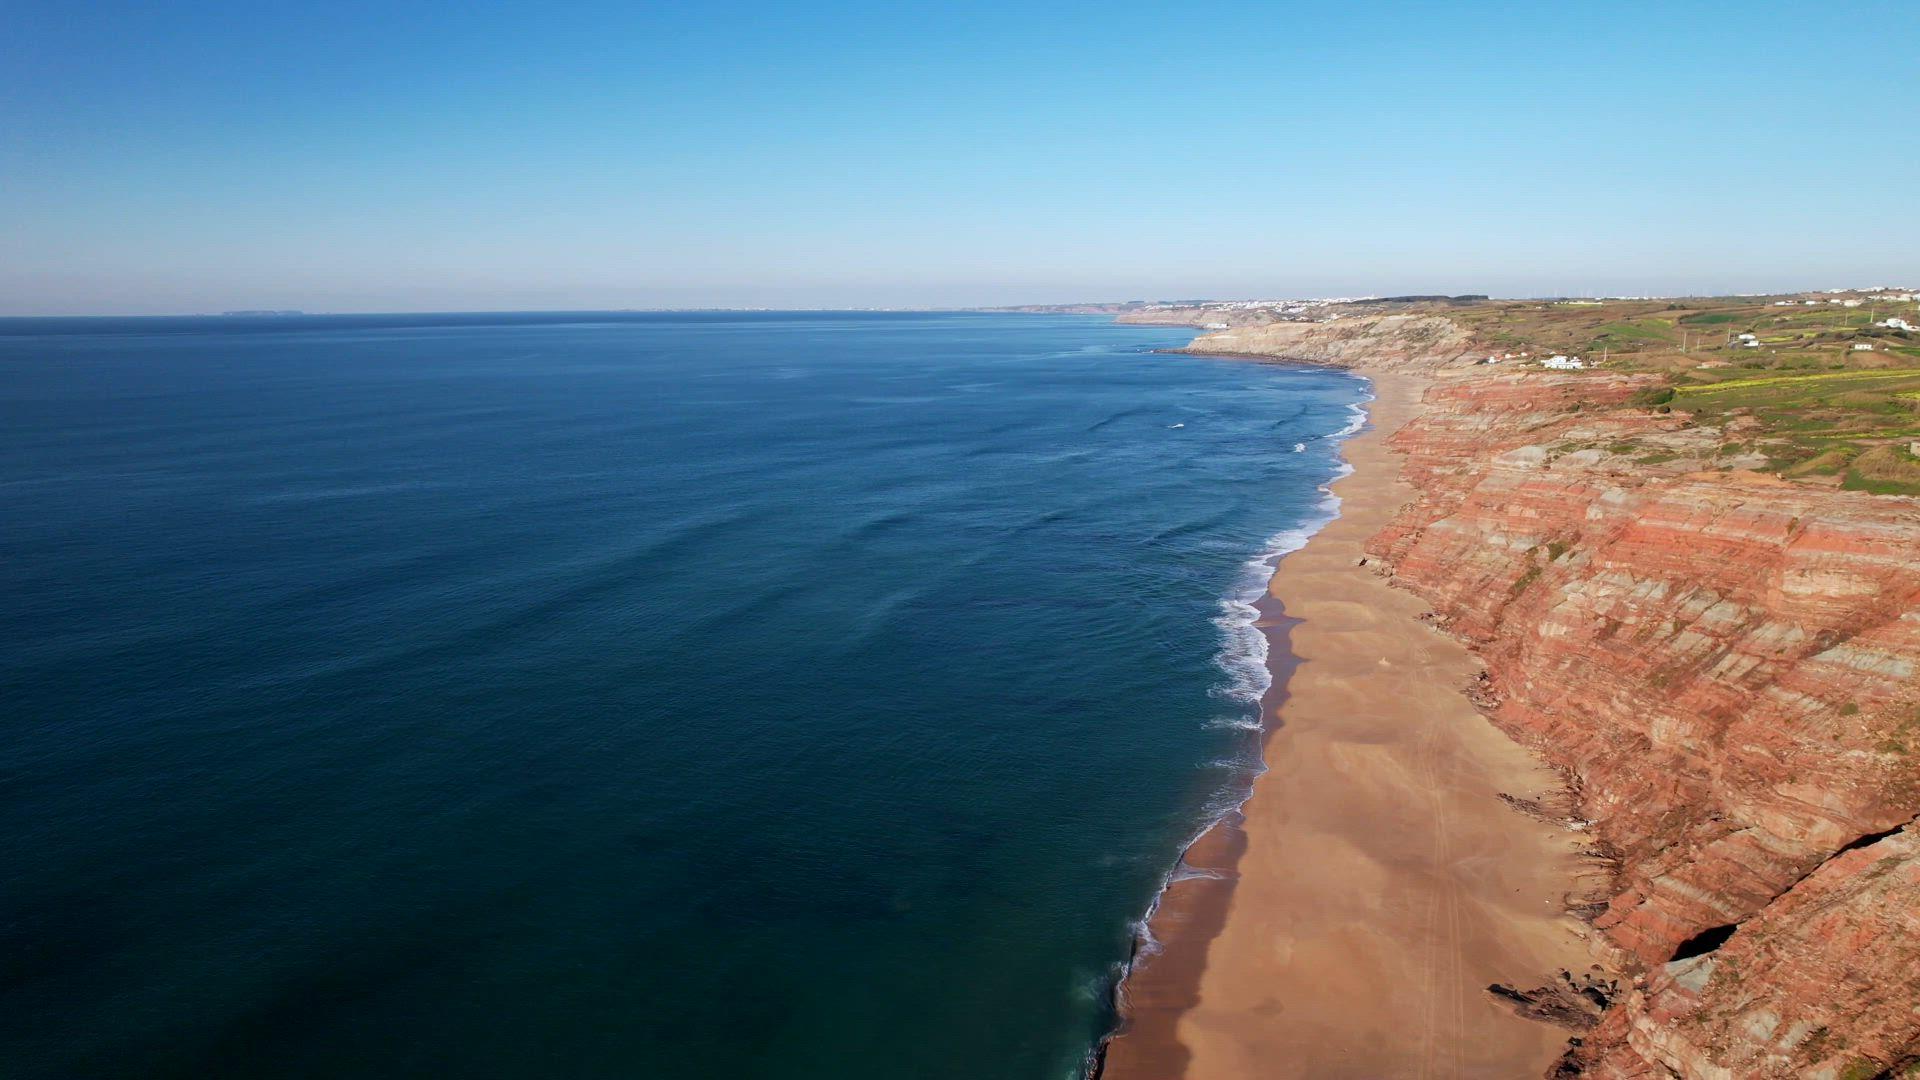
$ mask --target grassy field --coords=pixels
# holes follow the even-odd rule
[[[1487,352],[1564,353],[1583,357],[1607,369],[1661,373],[1667,378],[1674,396],[1657,406],[1692,415],[1700,425],[1734,425],[1742,434],[1722,451],[1758,453],[1780,474],[1884,494],[1920,495],[1920,467],[1908,445],[1920,437],[1920,335],[1873,325],[1893,315],[1920,324],[1920,305],[1852,295],[1860,304],[1850,308],[1823,295],[1813,304],[1776,305],[1773,298],[1695,298],[1578,304],[1547,301],[1494,301],[1446,310],[1446,315],[1470,328]],[[1758,346],[1743,346],[1740,334],[1753,334]]]

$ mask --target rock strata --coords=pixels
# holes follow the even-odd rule
[[[1607,373],[1442,374],[1419,417],[1391,437],[1419,496],[1367,545],[1370,558],[1432,607],[1431,621],[1470,643],[1487,667],[1475,694],[1495,723],[1569,776],[1570,814],[1606,872],[1592,899],[1596,955],[1624,976],[1603,1005],[1571,976],[1532,991],[1492,988],[1509,1005],[1585,1029],[1551,1075],[1604,1078],[1901,1077],[1920,1071],[1920,734],[1920,500],[1783,481],[1716,453],[1728,434],[1630,404],[1652,377]],[[1198,338],[1192,352],[1247,352],[1374,370],[1461,368],[1474,350],[1437,315],[1231,329]]]
[[[1207,355],[1237,355],[1275,358],[1382,370],[1470,365],[1479,355],[1469,334],[1444,316],[1412,313],[1397,313],[1378,316],[1354,317],[1325,322],[1278,322],[1235,326],[1200,336],[1185,351]]]

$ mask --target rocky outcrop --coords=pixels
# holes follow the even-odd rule
[[[1920,1049],[1915,1043],[1916,1010],[1920,1008],[1920,969],[1912,944],[1920,933],[1920,832],[1910,825],[1872,842],[1845,850],[1741,924],[1716,948],[1655,967],[1646,982],[1610,1013],[1586,1057],[1585,1075],[1610,1078],[1679,1076],[1720,1078],[1799,1077],[1831,1080],[1910,1076],[1920,1071]]]
[[[1617,869],[1594,924],[1643,979],[1573,1052],[1571,1065],[1599,1077],[1873,1076],[1920,1053],[1920,867],[1909,822],[1920,809],[1920,500],[1871,496],[1730,469],[1703,470],[1721,434],[1691,427],[1686,417],[1623,407],[1647,382],[1630,376],[1534,374],[1443,381],[1429,392],[1427,413],[1392,438],[1420,495],[1370,547],[1402,584],[1432,602],[1439,621],[1482,653],[1495,722],[1568,772],[1598,848]],[[1648,444],[1678,448],[1644,463]]]
[[[1556,980],[1530,990],[1497,983],[1488,987],[1488,992],[1524,1017],[1579,1030],[1591,1029],[1598,1023],[1619,993],[1619,981],[1585,973],[1577,977],[1570,971],[1562,970]]]

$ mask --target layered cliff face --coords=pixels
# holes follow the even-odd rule
[[[1324,322],[1238,325],[1199,337],[1187,351],[1276,357],[1390,373],[1405,368],[1439,375],[1421,417],[1392,437],[1419,497],[1368,545],[1399,583],[1431,602],[1436,622],[1473,644],[1488,666],[1481,697],[1496,724],[1566,771],[1576,814],[1604,871],[1587,901],[1599,953],[1630,976],[1593,1028],[1574,1041],[1554,1076],[1620,1080],[1920,1077],[1920,663],[1920,500],[1779,480],[1748,447],[1751,421],[1733,417],[1721,428],[1632,405],[1659,382],[1652,376],[1466,370],[1484,351],[1445,316],[1405,313]]]
[[[1426,414],[1392,437],[1421,496],[1371,543],[1401,584],[1432,602],[1438,619],[1485,657],[1495,722],[1569,772],[1581,814],[1615,872],[1593,920],[1641,975],[1567,1064],[1598,1077],[1874,1076],[1920,1057],[1920,849],[1912,822],[1920,800],[1920,501],[1790,483],[1731,467],[1753,462],[1717,457],[1724,433],[1625,404],[1649,384],[1643,376],[1533,374],[1445,379],[1429,392]],[[1309,340],[1301,353],[1343,350],[1346,344]]]
[[[1843,852],[1754,915],[1718,949],[1664,965],[1609,1012],[1587,1057],[1586,1075],[1611,1078],[1685,1076],[1739,1080],[1750,1077],[1803,1077],[1830,1080],[1920,1076],[1920,1057],[1914,1037],[1916,1003],[1920,1001],[1920,967],[1911,944],[1920,930],[1920,831],[1913,825]]]
[[[1399,313],[1382,315],[1350,317],[1328,322],[1275,322],[1235,326],[1198,337],[1185,351],[1203,354],[1260,356],[1381,369],[1466,365],[1481,355],[1475,350],[1471,335],[1447,318],[1431,314]]]
[[[1235,316],[1197,307],[1174,307],[1121,312],[1115,319],[1116,323],[1143,325],[1166,325],[1204,327],[1220,322],[1235,322]]]

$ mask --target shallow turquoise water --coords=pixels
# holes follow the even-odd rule
[[[1070,1077],[1108,1025],[1111,983],[1177,851],[1252,775],[1258,655],[1229,599],[1258,581],[1254,560],[1324,514],[1320,490],[1365,384],[1337,373],[1149,353],[1189,335],[1069,316],[755,314],[0,321],[0,619],[9,751],[0,762],[0,1076]]]

